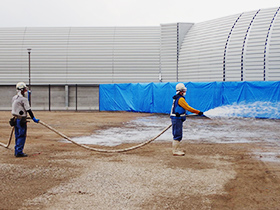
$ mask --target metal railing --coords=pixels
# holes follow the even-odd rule
[[[55,110],[76,110],[74,111],[83,110],[99,110],[99,85],[93,84],[82,84],[60,85],[55,85],[51,84],[45,85],[36,85],[32,84],[32,90],[31,94],[32,102],[32,110],[46,110],[50,111]],[[15,86],[9,85],[0,85],[0,99],[1,97],[0,106],[0,110],[11,110],[11,101],[12,97],[16,94]]]

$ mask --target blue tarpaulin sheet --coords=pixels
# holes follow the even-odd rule
[[[245,104],[249,106],[254,106],[255,116],[251,116],[247,112],[244,117],[275,118],[279,119],[280,95],[280,81],[266,81],[250,82],[244,81],[246,82],[190,82],[184,83],[187,88],[187,92],[185,98],[189,105],[194,108],[204,112],[208,110],[223,106],[232,105]],[[136,112],[159,113],[169,113],[172,105],[172,97],[176,94],[175,87],[178,83],[136,83],[114,84],[103,84],[99,86],[100,111],[129,111]],[[274,112],[263,112],[263,109],[267,109],[267,106],[273,107]]]

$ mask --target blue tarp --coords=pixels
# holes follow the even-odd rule
[[[184,83],[187,88],[186,100],[191,107],[205,112],[206,111],[218,107],[236,104],[255,104],[257,102],[266,102],[264,104],[274,107],[274,113],[266,113],[260,112],[254,117],[269,118],[279,118],[280,90],[280,81],[246,82],[192,82]],[[176,94],[175,87],[177,83],[127,83],[123,84],[104,84],[100,85],[99,90],[100,105],[99,106],[101,111],[130,111],[137,112],[160,113],[169,113],[172,105],[172,97]],[[265,109],[265,107],[259,107],[259,109]]]

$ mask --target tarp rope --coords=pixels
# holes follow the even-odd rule
[[[169,126],[168,126],[163,130],[156,136],[152,138],[151,139],[134,146],[122,149],[114,149],[116,150],[110,149],[111,150],[97,148],[89,147],[85,145],[80,144],[74,141],[70,138],[62,133],[58,131],[49,125],[40,120],[39,123],[57,134],[67,140],[76,145],[85,149],[97,152],[108,153],[117,153],[126,152],[128,151],[137,149],[146,145],[150,143],[156,139],[169,129],[172,125],[171,123]]]

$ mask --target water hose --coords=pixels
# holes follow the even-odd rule
[[[151,139],[134,146],[122,149],[114,149],[116,150],[110,149],[111,150],[97,148],[89,147],[85,145],[79,144],[71,139],[69,137],[58,131],[49,125],[40,120],[39,123],[57,134],[65,139],[69,141],[77,146],[81,147],[88,150],[97,152],[108,153],[118,153],[125,152],[137,149],[146,145],[150,143],[156,139],[169,129],[172,125],[172,123],[163,130],[156,136],[152,138]]]
[[[11,140],[13,135],[14,129],[14,125],[11,130],[10,136],[7,144],[6,145],[0,142],[0,146],[4,146],[2,147],[8,148],[11,142]]]
[[[169,125],[156,136],[152,138],[137,145],[130,147],[122,149],[110,150],[103,149],[90,147],[80,144],[79,144],[64,134],[58,131],[49,125],[40,120],[39,123],[57,134],[65,139],[69,141],[77,146],[81,147],[85,149],[98,152],[109,153],[118,153],[125,152],[139,148],[144,146],[150,143],[155,140],[165,132],[173,125],[171,124]],[[2,146],[6,148],[8,148],[11,142],[14,130],[14,127],[12,127],[8,143],[6,145],[0,142],[0,146]],[[210,119],[210,118],[204,115],[203,117]]]

